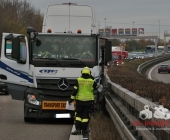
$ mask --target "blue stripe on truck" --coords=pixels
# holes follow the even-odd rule
[[[1,61],[0,62],[0,68],[1,68],[13,74],[14,74],[14,75],[27,80],[31,83],[33,83],[33,79],[29,77],[28,76],[28,75],[22,73],[17,70],[16,70],[11,67],[10,67]]]

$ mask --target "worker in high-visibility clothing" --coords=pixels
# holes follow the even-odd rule
[[[91,77],[91,72],[89,68],[87,67],[85,67],[81,72],[82,76],[78,78],[76,84],[74,85],[74,89],[72,93],[71,97],[69,101],[69,103],[73,102],[75,99],[76,105],[76,111],[75,122],[76,130],[70,134],[74,135],[84,135],[88,133],[89,131],[87,130],[88,128],[89,117],[92,103],[94,102],[94,98],[93,89],[96,89],[97,91],[98,86],[96,82]],[[82,134],[81,132],[82,130]]]

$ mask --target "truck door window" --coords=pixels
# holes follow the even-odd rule
[[[6,40],[5,45],[5,54],[6,58],[14,60],[11,56],[12,48],[12,40]],[[20,57],[22,60],[26,60],[27,54],[26,44],[23,40],[20,44]]]
[[[5,56],[10,59],[14,59],[11,57],[12,43],[9,39],[7,42],[6,40],[6,42],[5,45],[6,43],[5,48]]]

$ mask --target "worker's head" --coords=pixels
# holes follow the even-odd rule
[[[52,47],[54,51],[58,51],[59,49],[59,45],[55,44],[52,44],[51,47]]]
[[[84,67],[82,71],[81,72],[83,76],[84,74],[87,75],[91,75],[91,71],[88,67]]]

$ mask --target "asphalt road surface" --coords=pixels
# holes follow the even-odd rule
[[[73,121],[69,119],[44,119],[38,120],[35,122],[29,123],[25,123],[24,120],[24,110],[23,101],[13,100],[12,101],[11,95],[4,95],[0,94],[0,140],[68,140],[70,135],[71,130],[73,125]]]

